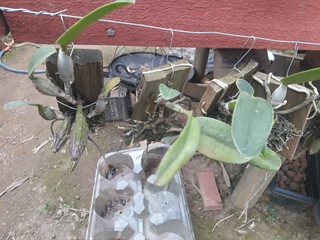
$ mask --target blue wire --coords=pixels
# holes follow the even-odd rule
[[[4,68],[6,70],[17,73],[28,74],[28,71],[26,70],[21,70],[12,68],[7,66],[2,63],[2,57],[6,51],[5,50],[1,50],[0,55],[0,67]],[[34,73],[36,74],[43,73],[46,71],[42,70],[35,70]]]

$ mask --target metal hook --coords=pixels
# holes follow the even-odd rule
[[[207,112],[204,110],[204,106],[206,103],[207,102],[202,102],[200,108],[202,113],[206,116],[207,116]]]
[[[49,15],[51,16],[55,16],[61,14],[62,16],[62,13],[67,11],[69,9],[65,9],[63,10],[62,10],[52,14]]]
[[[234,70],[235,70],[241,74],[242,78],[244,78],[244,76],[242,72],[236,67],[245,57],[252,49],[254,46],[256,42],[256,38],[253,36],[252,36],[248,39],[247,39],[245,43],[242,46],[242,48],[246,45],[249,40],[250,39],[252,38],[253,39],[253,43],[252,44],[250,47],[242,57],[236,62],[231,70],[231,71]]]
[[[289,74],[289,72],[291,68],[295,58],[296,58],[298,51],[299,46],[299,42],[298,40],[295,44],[295,48],[294,53],[293,55],[290,63],[287,70],[286,75],[287,77]]]
[[[67,30],[66,27],[65,23],[62,12],[60,15],[60,18],[65,32]]]
[[[172,81],[174,74],[174,69],[168,58],[169,58],[169,51],[168,51],[166,56],[166,60],[169,65],[170,63],[170,65],[172,69],[172,73],[170,79],[169,85],[173,84],[172,83]],[[169,29],[171,33],[171,37],[169,49],[170,50],[172,51],[172,45],[174,37],[174,33],[172,29],[171,28]],[[163,39],[166,38],[167,35],[169,31],[167,31],[163,38]]]
[[[67,30],[65,22],[63,16],[62,12],[66,10],[62,10],[60,14],[60,17],[64,30],[65,33]],[[74,49],[74,44],[75,43],[71,42],[71,46],[70,57],[72,56]],[[57,13],[54,14],[57,15]]]
[[[163,39],[166,38],[167,35],[170,30],[171,34],[171,38],[170,43],[169,50],[173,52],[172,50],[172,46],[174,38],[174,32],[170,27],[169,29],[164,36]],[[167,56],[166,55],[167,58],[167,62],[168,60],[169,51],[168,51]]]

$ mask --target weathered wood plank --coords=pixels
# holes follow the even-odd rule
[[[307,51],[302,61],[300,61],[300,67],[304,70],[306,70],[318,67],[320,66],[320,51]]]
[[[6,20],[2,11],[0,9],[0,37],[2,37],[6,36],[9,32],[9,28]]]
[[[288,114],[284,115],[283,116],[292,123],[297,131],[301,133],[304,129],[309,114],[312,106],[311,102],[309,105],[303,108]],[[286,99],[287,100],[287,104],[279,109],[279,111],[283,110],[288,109],[299,104],[304,101],[306,97],[305,93],[298,92],[288,88]],[[279,154],[284,157],[288,159],[292,159],[296,150],[300,137],[294,135],[287,143]],[[262,85],[253,80],[252,85],[255,90],[254,95],[265,98],[266,94],[264,89]],[[258,72],[254,75],[258,77],[262,80],[266,81],[268,75],[260,72]],[[272,80],[270,87],[272,93],[279,84],[279,82]],[[306,90],[312,94],[310,90],[300,85],[293,85],[298,88]]]
[[[230,200],[233,206],[240,209],[245,209],[246,207],[250,208],[254,206],[260,198],[263,193],[268,186],[274,176],[275,176],[276,172],[269,171],[255,167],[256,166],[249,165],[245,170],[241,178],[233,192],[231,196]]]
[[[210,48],[196,48],[195,52],[193,66],[194,64],[194,75],[190,81],[190,82],[195,83],[199,83],[204,76],[205,75],[205,71],[208,60],[209,52]]]
[[[201,109],[202,108],[205,112],[210,113],[217,105],[222,93],[226,96],[230,95],[233,89],[236,80],[242,77],[241,73],[240,72],[233,70],[235,71],[233,71],[227,75],[219,79],[219,81],[220,81],[227,85],[227,88],[224,92],[222,89],[216,82],[211,82],[207,88],[201,99],[199,104],[195,111],[194,115],[197,116],[203,116],[204,114]],[[244,79],[250,80],[252,73],[257,69],[258,65],[258,63],[253,60],[251,60],[241,71],[244,77]]]
[[[88,104],[95,102],[103,86],[103,59],[101,50],[91,49],[75,49],[72,55],[72,58],[74,62],[74,68],[75,80],[72,86],[72,90],[75,97],[79,94],[84,101]],[[47,76],[61,87],[63,88],[63,84],[59,77],[58,73],[57,64],[57,54],[53,54],[47,59],[46,64],[47,72]],[[58,105],[60,110],[64,111],[64,106]],[[58,99],[62,101],[64,100]]]
[[[176,61],[169,65],[169,64],[152,69],[144,71],[140,84],[138,92],[138,100],[134,107],[134,111],[131,117],[131,121],[135,120],[139,120],[143,121],[147,120],[149,116],[148,113],[152,115],[155,111],[157,106],[154,101],[159,93],[159,85],[162,83],[168,85],[169,81],[171,82],[170,87],[179,91],[182,92],[191,69],[191,66],[186,59]],[[182,65],[174,68],[174,74],[171,80],[172,70],[171,65]],[[156,71],[163,69],[168,69],[164,71]]]

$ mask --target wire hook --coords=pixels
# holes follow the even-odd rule
[[[299,46],[299,42],[298,40],[295,44],[294,54],[293,55],[290,63],[287,70],[286,75],[287,77],[289,74],[289,72],[291,68],[295,58],[296,58],[298,51]]]
[[[242,46],[243,49],[244,47],[251,38],[253,39],[253,42],[251,46],[250,47],[240,59],[236,62],[231,70],[231,71],[234,70],[235,70],[241,74],[242,78],[244,78],[244,76],[242,72],[237,68],[237,66],[245,57],[252,49],[254,46],[256,42],[256,38],[254,36],[250,36],[252,37],[248,38]]]
[[[165,39],[166,38],[169,31],[171,32],[171,38],[168,53],[167,51],[167,56],[166,57],[168,62],[168,59],[169,51],[172,51],[172,46],[174,38],[174,32],[170,27],[164,36],[163,39]]]

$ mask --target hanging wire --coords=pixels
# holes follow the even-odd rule
[[[65,33],[67,30],[66,24],[65,23],[64,18],[62,13],[58,14],[60,15],[60,19],[62,23],[64,30]],[[71,47],[70,56],[71,58],[74,50],[74,42],[71,42]]]
[[[171,85],[172,85],[172,81],[174,74],[174,68],[170,61],[169,60],[169,53],[170,49],[172,52],[172,45],[174,38],[174,33],[172,29],[171,28],[169,29],[171,33],[171,37],[169,49],[166,56],[166,60],[167,62],[170,66],[172,70],[172,71],[168,84]],[[166,38],[167,35],[169,31],[168,30],[163,38]]]
[[[116,21],[103,19],[99,19],[98,21],[111,23],[125,25],[148,28],[166,31],[170,31],[170,29],[176,33],[197,34],[211,34],[227,36],[239,38],[252,38],[252,36],[243,35],[237,34],[223,33],[225,32],[208,31],[204,32],[175,29],[160,27],[153,26],[144,24],[139,24],[127,22]],[[55,13],[50,13],[45,11],[41,11],[37,12],[26,9],[21,8],[19,9],[4,7],[0,7],[0,10],[8,12],[15,12],[19,11],[25,13],[33,14],[34,15],[38,15],[42,14],[44,15],[55,16],[67,11],[67,9],[59,11]],[[295,43],[298,41],[286,40],[282,40],[260,37],[255,37],[256,40],[260,40],[265,41],[281,43]],[[310,42],[298,42],[301,43],[299,44],[320,46],[320,43]],[[63,17],[73,18],[77,19],[81,19],[84,17],[63,14]]]
[[[171,32],[171,38],[170,42],[169,49],[167,52],[167,57],[166,55],[167,61],[168,63],[169,51],[173,52],[172,50],[172,46],[174,38],[174,31],[170,28],[165,34],[163,38],[164,39],[166,38],[169,31]]]
[[[248,39],[247,39],[245,43],[242,46],[242,48],[246,45],[250,38],[254,38],[253,39],[253,42],[251,46],[250,47],[240,59],[236,62],[231,70],[231,71],[234,70],[235,70],[241,74],[242,78],[244,78],[244,76],[241,70],[238,69],[237,66],[247,55],[252,49],[254,46],[256,42],[256,38],[253,36],[252,36]]]
[[[297,56],[299,46],[299,42],[298,40],[295,44],[294,54],[293,55],[289,66],[288,67],[286,74],[287,77],[289,74],[289,72],[291,68],[294,61],[294,60]]]

